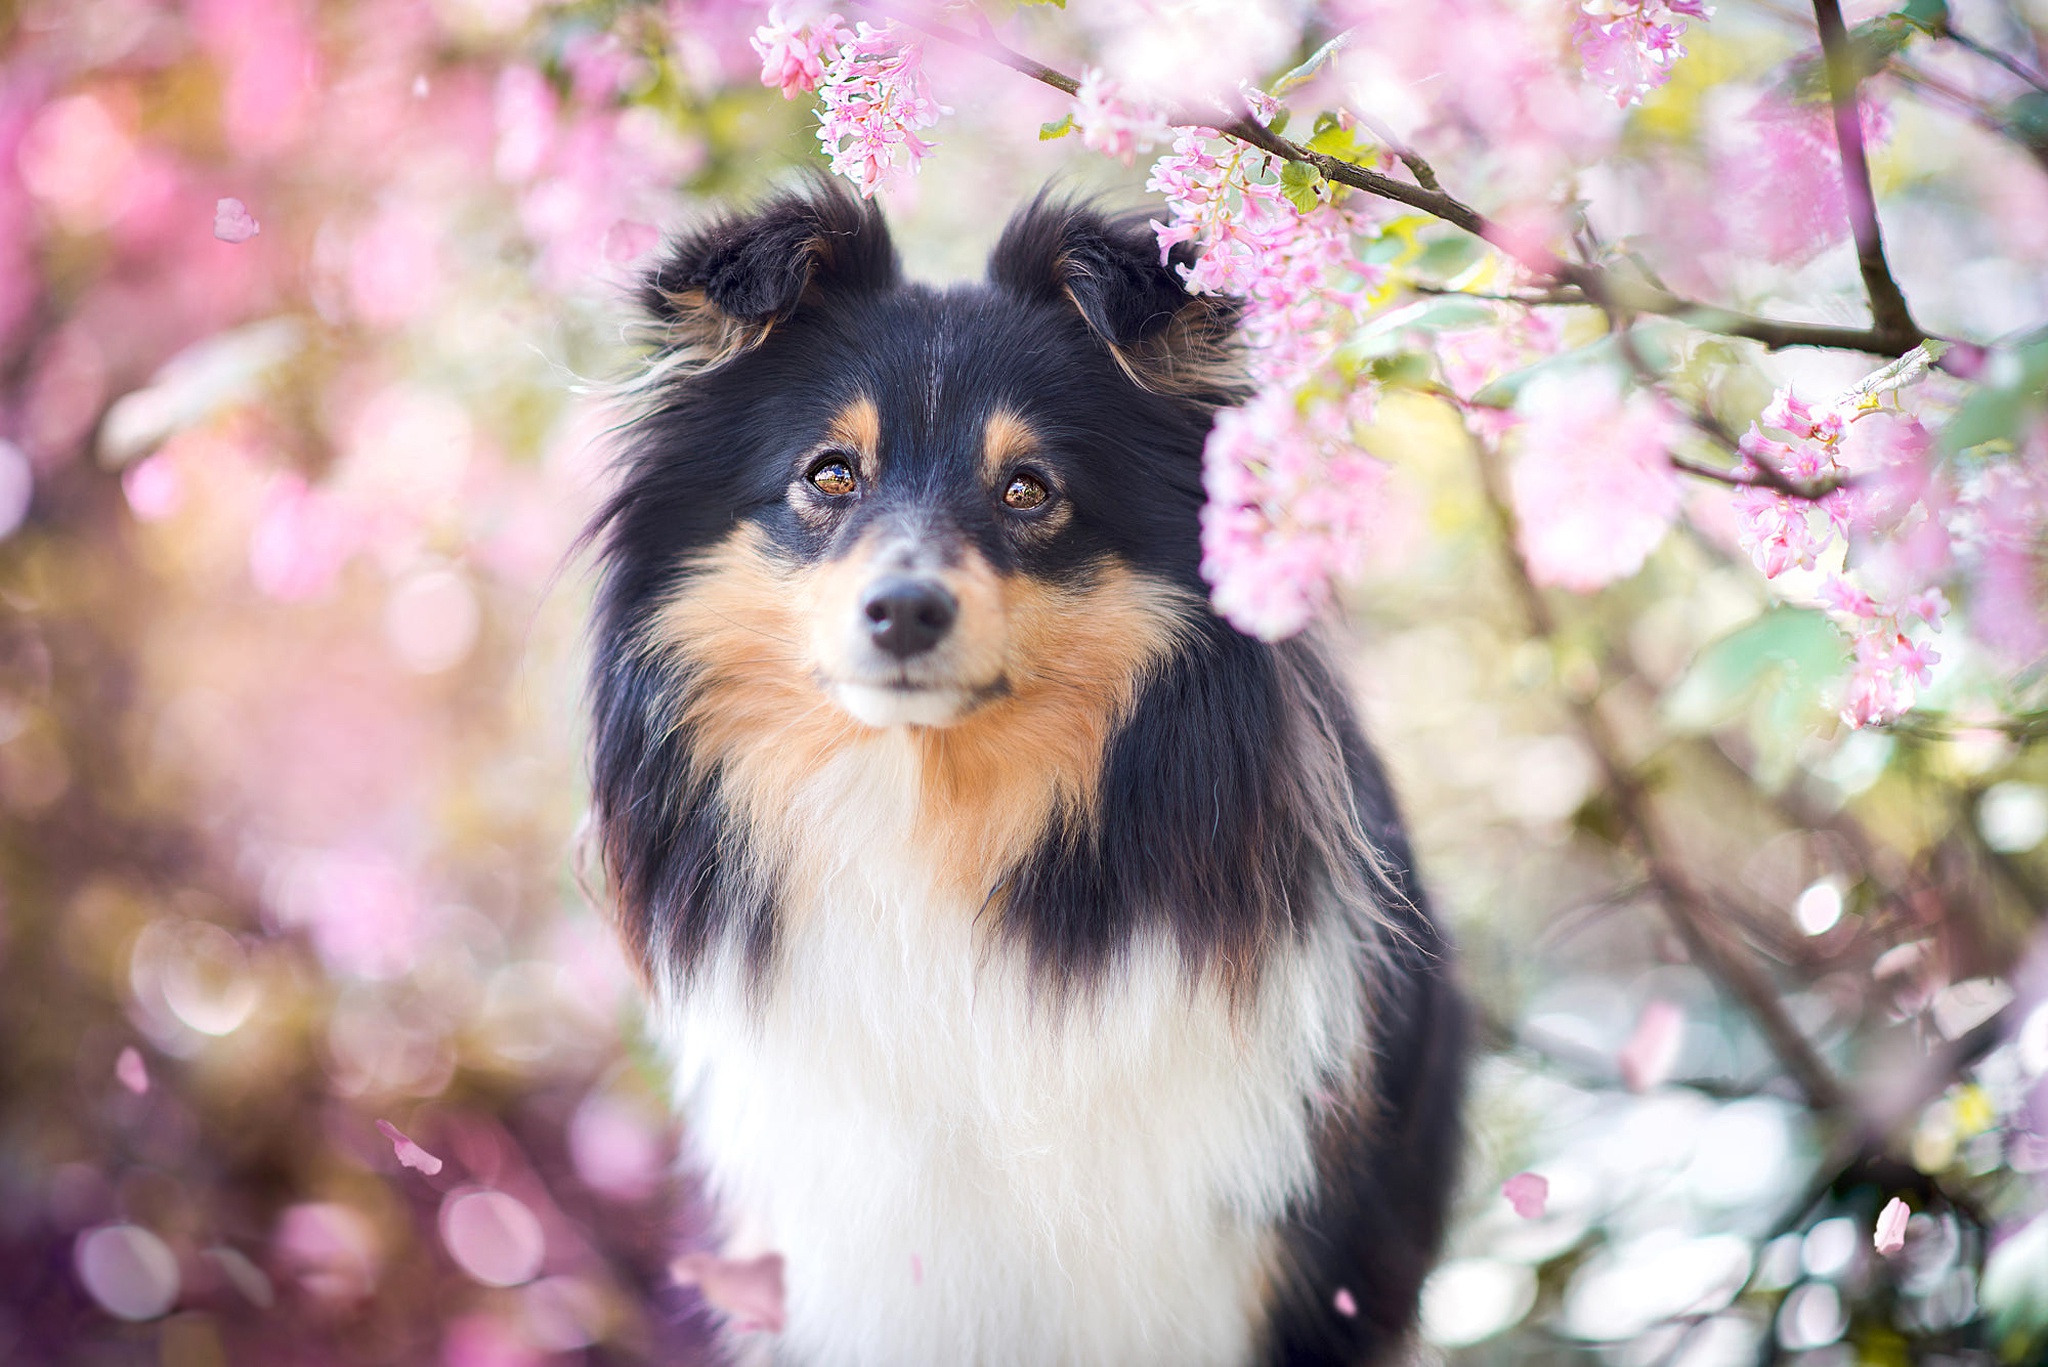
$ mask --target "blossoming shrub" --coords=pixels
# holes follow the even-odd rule
[[[574,394],[625,373],[621,295],[669,223],[817,158],[890,208],[912,267],[957,261],[1054,172],[1150,206],[1162,251],[1190,243],[1187,288],[1241,299],[1249,402],[1219,417],[1206,451],[1203,571],[1226,618],[1272,640],[1339,618],[1485,1017],[1469,1188],[1424,1327],[1451,1354],[1682,1360],[2035,1360],[2048,1333],[2048,1034],[2039,925],[2048,897],[2048,684],[2048,210],[2040,20],[2000,7],[1852,6],[1836,42],[1833,9],[1641,0],[1068,1],[1067,7],[233,0],[20,4],[0,19],[0,1173],[0,1357],[30,1361],[693,1362],[711,1314],[751,1314],[776,1268],[707,1263],[634,1005],[576,858],[578,567],[564,560],[601,473],[603,408]]]

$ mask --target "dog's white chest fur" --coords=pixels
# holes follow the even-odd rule
[[[754,1343],[745,1360],[827,1367],[1131,1367],[1246,1363],[1257,1339],[1271,1225],[1287,1200],[1312,1183],[1311,1108],[1330,1077],[1350,1069],[1363,1035],[1348,945],[1313,943],[1272,958],[1254,1004],[1233,1014],[1214,983],[1192,988],[1171,945],[1141,941],[1098,993],[1063,1010],[1029,987],[1017,957],[975,934],[976,907],[934,899],[899,802],[852,770],[820,786],[820,814],[838,823],[837,861],[800,905],[784,907],[776,967],[764,996],[750,1001],[733,972],[715,971],[664,1010],[693,1157],[705,1169],[736,1255],[772,1250],[786,1257],[787,1327],[779,1339]]]

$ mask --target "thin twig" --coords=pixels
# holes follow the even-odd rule
[[[1861,124],[1858,98],[1856,61],[1838,0],[1813,0],[1840,153],[1847,204],[1861,272],[1876,328],[1887,333],[1904,334],[1916,331],[1907,305],[1886,260]]]
[[[1633,330],[1610,313],[1610,321],[1618,349],[1641,383],[1658,391],[1683,413],[1692,426],[1731,454],[1744,457],[1743,466],[1733,469],[1704,465],[1667,451],[1667,462],[1681,472],[1739,488],[1765,487],[1797,500],[1816,501],[1849,484],[1853,478],[1842,470],[1810,480],[1795,479],[1772,465],[1751,460],[1741,449],[1739,439],[1710,412],[1679,401],[1663,388],[1664,376],[1651,365],[1637,344]]]
[[[1878,316],[1870,329],[1769,320],[1690,300],[1651,285],[1620,279],[1600,267],[1571,262],[1504,231],[1478,211],[1439,188],[1405,181],[1296,143],[1246,117],[1219,125],[1197,119],[1194,123],[1283,159],[1312,166],[1326,179],[1420,211],[1489,242],[1540,277],[1577,289],[1590,303],[1614,311],[1672,317],[1702,330],[1757,341],[1772,349],[1807,345],[1898,357],[1926,339],[1903,310]],[[1078,92],[1078,80],[993,40],[882,0],[854,0],[857,4],[937,39],[984,56],[1068,95]],[[1980,348],[1958,343],[1950,352],[1951,364],[1980,355]]]
[[[1629,832],[1668,918],[1695,962],[1745,1007],[1788,1076],[1814,1110],[1831,1113],[1843,1103],[1842,1086],[1786,1011],[1777,991],[1746,950],[1721,925],[1706,894],[1675,859],[1647,793],[1627,761],[1618,737],[1594,698],[1569,701],[1581,732],[1595,758],[1625,829]],[[1499,527],[1504,566],[1534,635],[1545,642],[1557,636],[1557,623],[1516,549],[1515,522],[1488,447],[1475,436],[1472,441],[1484,494]]]
[[[2027,154],[2044,169],[2048,171],[2048,149],[2032,140],[2021,130],[1966,92],[1904,60],[1895,56],[1885,68],[1886,73],[1912,89],[1943,98],[1958,112],[1984,130],[2005,139]]]
[[[1952,25],[1944,22],[1940,34],[1976,55],[1998,65],[2038,91],[2048,94],[2048,79],[2022,64],[2015,59],[1956,30]]]

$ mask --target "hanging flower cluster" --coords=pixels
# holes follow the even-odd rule
[[[1688,18],[1706,21],[1713,11],[1701,0],[1585,0],[1571,34],[1586,74],[1621,107],[1635,104],[1668,81],[1676,61],[1687,54],[1682,41]]]
[[[1912,707],[1941,657],[1929,643],[1908,633],[1915,624],[1939,633],[1950,606],[1944,592],[1926,582],[1951,565],[1950,534],[1940,512],[1955,505],[1927,464],[1931,440],[1916,418],[1881,411],[1879,400],[1924,376],[1940,350],[1922,348],[1884,367],[1830,402],[1810,405],[1788,388],[1780,389],[1740,443],[1749,474],[1766,468],[1809,488],[1834,480],[1842,484],[1812,500],[1757,484],[1735,493],[1742,543],[1766,578],[1774,579],[1794,569],[1813,570],[1838,549],[1860,551],[1858,569],[1826,574],[1819,599],[1852,642],[1854,663],[1843,693],[1841,719],[1853,728],[1890,722]],[[1870,417],[1887,426],[1860,444],[1859,485],[1848,485],[1850,424]],[[1893,593],[1874,592],[1870,582],[1894,586]],[[1764,429],[1784,433],[1785,441],[1766,435]]]
[[[921,45],[903,38],[890,23],[878,28],[864,22],[850,28],[834,13],[810,24],[790,25],[776,11],[751,41],[762,62],[761,81],[781,89],[786,99],[815,89],[820,96],[819,137],[834,172],[854,181],[863,197],[870,197],[901,172],[914,173],[935,145],[917,134],[935,125],[945,110],[936,102],[923,66]]]
[[[1330,578],[1357,572],[1383,495],[1384,470],[1355,445],[1351,427],[1371,416],[1370,386],[1333,383],[1332,354],[1355,330],[1384,283],[1384,269],[1360,259],[1357,243],[1377,230],[1375,221],[1332,187],[1285,180],[1262,156],[1198,128],[1177,129],[1172,150],[1155,164],[1147,187],[1165,197],[1169,220],[1154,223],[1163,256],[1184,241],[1202,247],[1196,262],[1180,268],[1190,292],[1233,296],[1244,301],[1242,328],[1261,395],[1249,408],[1221,415],[1205,449],[1204,567],[1218,611],[1239,628],[1267,640],[1298,632],[1327,599]]]

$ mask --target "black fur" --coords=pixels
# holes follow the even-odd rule
[[[1074,583],[1108,558],[1207,598],[1198,570],[1202,445],[1216,408],[1240,396],[1215,365],[1235,315],[1228,303],[1190,298],[1143,223],[1041,198],[1010,223],[991,259],[988,284],[939,292],[902,281],[882,219],[842,190],[817,184],[676,240],[640,292],[667,355],[708,354],[676,365],[630,429],[618,490],[591,528],[602,560],[592,681],[594,794],[604,855],[629,940],[648,965],[688,977],[722,941],[737,941],[760,974],[775,958],[773,874],[751,866],[713,773],[691,776],[691,731],[678,720],[689,669],[651,655],[641,643],[651,616],[702,553],[748,522],[795,558],[821,559],[860,531],[860,517],[825,531],[793,515],[785,495],[793,468],[848,397],[865,392],[880,405],[895,496],[937,510],[1000,571]],[[1372,947],[1358,966],[1377,1041],[1368,1090],[1320,1137],[1321,1184],[1286,1224],[1266,1362],[1293,1365],[1377,1362],[1405,1336],[1442,1231],[1456,1164],[1464,1027],[1443,937],[1429,912],[1386,779],[1355,725],[1343,688],[1311,643],[1264,646],[1203,611],[1182,650],[1147,685],[1103,760],[1100,823],[1061,819],[990,895],[990,915],[1055,987],[1102,981],[1139,930],[1165,927],[1193,967],[1254,975],[1261,954],[1318,915],[1345,914]],[[1041,435],[1072,517],[1055,538],[1021,541],[991,514],[972,477],[983,421],[999,405],[1021,412]],[[1332,1310],[1340,1286],[1358,1302],[1355,1319]]]

